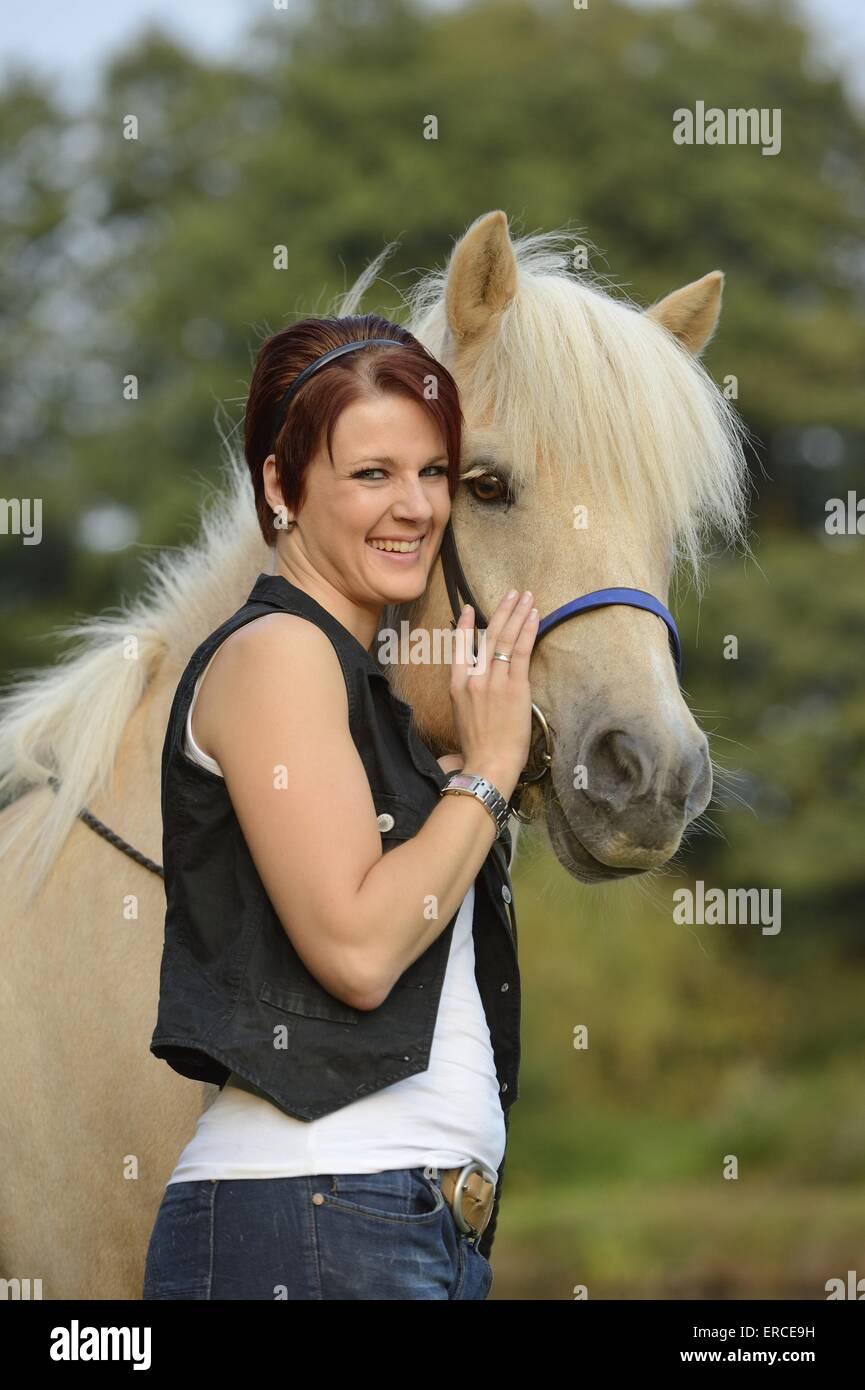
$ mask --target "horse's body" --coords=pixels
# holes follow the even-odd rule
[[[160,754],[175,684],[194,647],[244,601],[257,574],[272,568],[256,522],[244,464],[230,459],[228,487],[205,520],[202,544],[151,566],[152,588],[128,613],[66,630],[86,638],[75,660],[21,682],[5,697],[0,745],[0,795],[18,797],[0,816],[2,975],[0,1110],[4,1178],[0,1188],[0,1277],[41,1281],[44,1298],[140,1298],[146,1244],[166,1180],[214,1087],[194,1086],[147,1051],[155,1018],[165,901],[162,881],[75,819],[83,805],[151,859],[161,863]],[[532,588],[542,613],[577,595],[609,585],[631,585],[665,598],[677,560],[699,574],[702,530],[718,526],[730,540],[743,540],[744,466],[738,422],[696,361],[718,318],[721,278],[717,272],[671,295],[645,314],[569,277],[552,247],[558,234],[511,243],[504,213],[480,217],[456,246],[446,273],[426,279],[414,292],[409,328],[455,373],[467,422],[464,471],[508,476],[510,504],[478,496],[463,482],[452,515],[466,575],[488,614],[510,583]],[[712,779],[705,741],[681,698],[663,624],[646,612],[620,607],[599,610],[559,627],[540,646],[532,663],[533,696],[558,732],[550,778],[525,798],[522,810],[536,812],[559,862],[582,882],[599,882],[664,864],[709,800]],[[446,668],[407,666],[393,671],[395,691],[412,704],[420,732],[437,755],[455,747]],[[451,616],[438,566],[425,596],[403,613],[413,628],[447,628]],[[337,313],[354,313],[378,262],[341,301]],[[574,527],[581,506],[589,524]]]

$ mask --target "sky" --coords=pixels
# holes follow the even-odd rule
[[[157,20],[197,50],[217,56],[230,53],[248,24],[259,14],[272,14],[275,0],[161,0],[49,0],[5,6],[0,37],[0,75],[11,61],[19,60],[52,76],[70,105],[85,103],[93,89],[101,63],[116,49],[123,48],[148,21]],[[845,75],[850,90],[865,108],[865,0],[789,0],[790,8],[799,10],[810,20],[822,49]],[[427,8],[444,9],[458,8],[461,0],[426,0]],[[313,0],[285,0],[286,8],[302,13]],[[640,6],[677,5],[682,0],[631,0]],[[603,4],[603,0],[589,0],[589,5]]]

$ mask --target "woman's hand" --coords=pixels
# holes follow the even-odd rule
[[[450,684],[454,723],[466,770],[488,778],[508,801],[528,758],[531,736],[531,697],[529,665],[540,618],[529,591],[521,597],[514,590],[499,603],[488,625],[483,642],[484,667],[472,664],[470,643],[475,624],[474,609],[467,604],[455,629],[462,640],[455,645]],[[503,652],[511,659],[507,662],[495,659],[495,652]]]

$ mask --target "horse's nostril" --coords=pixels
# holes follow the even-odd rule
[[[638,736],[617,730],[606,738],[608,752],[612,764],[617,765],[623,775],[630,779],[635,788],[639,789],[647,767],[650,763],[650,756],[646,740]]]
[[[713,781],[711,761],[708,749],[708,743],[705,739],[702,745],[695,749],[689,774],[682,778],[685,791],[683,813],[687,821],[692,820],[702,813],[711,799]]]
[[[650,741],[643,736],[618,729],[604,731],[593,739],[585,755],[586,777],[585,795],[592,801],[604,805],[614,812],[620,811],[648,788],[654,763]]]
[[[621,813],[646,798],[655,805],[664,804],[672,812],[688,821],[702,812],[711,797],[712,777],[707,741],[703,739],[695,744],[689,740],[678,747],[669,748],[643,734],[622,729],[609,729],[592,737],[583,759],[586,769],[585,795],[589,800],[615,814]]]

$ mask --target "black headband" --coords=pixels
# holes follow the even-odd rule
[[[344,354],[355,350],[372,346],[393,345],[403,347],[408,345],[398,340],[386,338],[375,338],[350,342],[336,347],[323,354],[300,372],[276,405],[273,416],[272,440],[274,445],[282,425],[287,407],[294,395],[309,377],[328,362]]]

